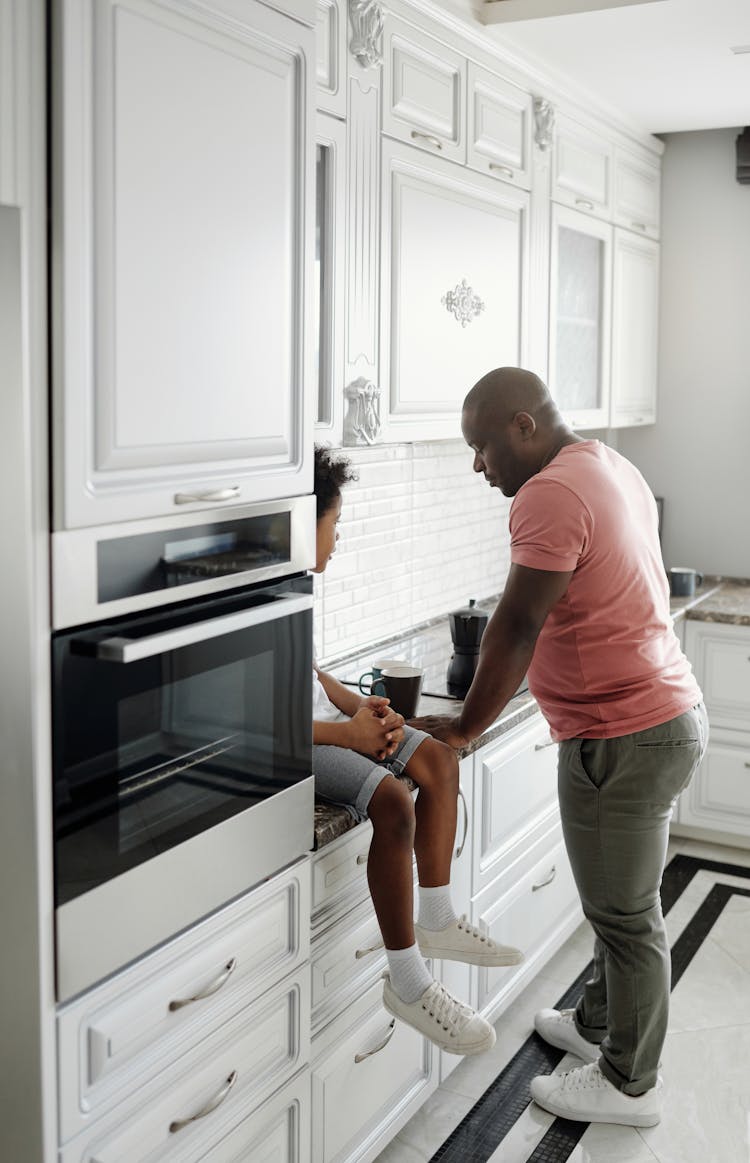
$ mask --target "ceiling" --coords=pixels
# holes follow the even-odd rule
[[[620,112],[633,125],[652,133],[740,127],[750,124],[750,0],[599,0],[601,11],[570,11],[593,5],[597,0],[456,0],[442,0],[446,7],[462,9],[474,21],[485,23],[488,36],[516,56],[543,70],[554,81],[572,82],[598,102]],[[523,19],[524,12],[567,10],[570,14]],[[736,55],[731,48],[744,47],[747,51]],[[502,23],[487,23],[493,18],[505,18]]]

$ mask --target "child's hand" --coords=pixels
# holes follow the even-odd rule
[[[383,715],[378,714],[377,709],[369,705],[363,705],[351,719],[348,724],[350,741],[349,746],[360,753],[373,756],[380,760],[385,759],[394,752],[403,738],[403,717],[385,707]]]
[[[369,695],[361,699],[361,706],[371,708],[374,713],[379,717],[385,717],[390,701],[387,697],[375,695]]]

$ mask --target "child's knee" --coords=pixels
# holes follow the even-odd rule
[[[375,831],[383,835],[387,834],[392,841],[413,843],[415,827],[415,817],[414,804],[407,786],[394,777],[386,777],[381,782],[373,795],[368,808],[368,813]]]
[[[427,783],[450,789],[457,797],[459,785],[459,761],[453,748],[438,740],[429,738],[422,743],[411,759],[418,761],[414,768],[411,760],[406,766],[406,771],[420,786]]]

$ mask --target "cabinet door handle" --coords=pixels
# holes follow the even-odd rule
[[[354,956],[358,960],[374,952],[377,952],[384,948],[384,944],[382,940],[379,943],[371,947],[356,950]]]
[[[556,745],[556,741],[551,738],[542,743],[538,743],[534,745],[534,751],[540,751],[554,745]]]
[[[387,1033],[383,1040],[376,1046],[364,1053],[359,1053],[354,1056],[354,1062],[357,1064],[384,1049],[391,1039],[395,1029],[395,1017],[389,1024]]]
[[[367,863],[369,853],[360,853],[356,858],[356,865],[363,865]]]
[[[589,200],[585,199],[578,198],[575,200],[575,204],[585,209],[593,211],[594,209],[594,203]]]
[[[514,177],[514,170],[506,165],[490,162],[489,165],[489,169],[504,175],[511,179]]]
[[[555,879],[556,873],[556,866],[553,865],[547,877],[540,882],[532,885],[532,891],[538,891],[551,883]]]
[[[172,1121],[169,1126],[170,1133],[176,1133],[191,1123],[207,1116],[220,1106],[226,1100],[238,1077],[238,1072],[234,1069],[230,1074],[221,1088],[213,1098],[200,1110],[193,1115],[185,1118]]]
[[[460,858],[464,848],[468,834],[468,828],[469,824],[468,815],[468,809],[465,797],[463,791],[459,785],[458,793],[458,797],[462,805],[464,826],[461,842],[455,850],[454,859]]]
[[[745,768],[749,768],[750,770],[750,763],[749,761],[745,761],[744,764]]]
[[[225,502],[240,497],[240,486],[234,486],[221,489],[200,492],[186,493],[176,493],[173,498],[176,505],[184,504],[206,502]]]
[[[411,130],[411,138],[414,140],[421,140],[431,145],[438,150],[442,150],[443,146],[441,141],[435,136],[414,130]]]
[[[646,223],[632,221],[631,224],[632,228],[643,231],[645,232],[648,228]]]
[[[174,1012],[183,1007],[208,998],[221,989],[233,972],[237,965],[237,960],[234,956],[229,961],[219,975],[204,989],[193,996],[182,999],[176,999],[171,1001],[168,1006],[169,1012]]]

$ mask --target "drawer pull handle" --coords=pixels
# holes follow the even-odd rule
[[[238,1072],[233,1070],[221,1088],[214,1097],[197,1113],[184,1119],[175,1120],[169,1124],[169,1133],[176,1133],[193,1122],[205,1117],[214,1111],[225,1101],[238,1078]]]
[[[363,865],[367,863],[368,859],[369,853],[360,853],[356,858],[356,865]]]
[[[746,761],[745,761],[744,765],[746,768],[750,768],[750,762]]]
[[[463,817],[464,825],[463,836],[460,845],[455,849],[454,859],[460,858],[464,848],[467,839],[469,822],[468,817],[468,809],[463,790],[459,787],[458,792],[458,796],[463,808]]]
[[[501,164],[490,162],[489,165],[489,169],[502,174],[511,179],[514,177],[514,172],[512,168]]]
[[[354,957],[358,960],[374,952],[376,952],[384,948],[382,940],[374,946],[356,950]]]
[[[354,1056],[354,1062],[357,1064],[372,1056],[382,1050],[388,1044],[392,1037],[395,1029],[395,1017],[389,1024],[387,1033],[382,1042],[368,1051],[363,1053],[359,1053]]]
[[[593,211],[594,209],[594,203],[589,200],[580,198],[576,198],[575,203],[576,205],[588,210]]]
[[[556,745],[556,741],[550,738],[544,742],[535,744],[534,749],[536,751],[540,751],[554,745]]]
[[[233,972],[237,965],[237,958],[232,958],[218,976],[205,989],[193,996],[182,999],[176,999],[170,1002],[168,1008],[170,1012],[174,1012],[187,1005],[203,1000],[217,992],[226,982]]]
[[[438,138],[432,135],[412,130],[411,133],[411,138],[415,140],[422,140],[439,150],[443,148],[442,143]]]
[[[540,882],[532,885],[532,891],[538,891],[551,883],[555,879],[556,873],[556,866],[553,865],[547,877]]]
[[[643,231],[646,231],[648,227],[646,223],[633,221],[631,223],[632,228]]]
[[[240,495],[240,489],[238,485],[226,488],[192,493],[176,493],[173,498],[176,505],[184,504],[206,502],[223,502],[238,498]]]

